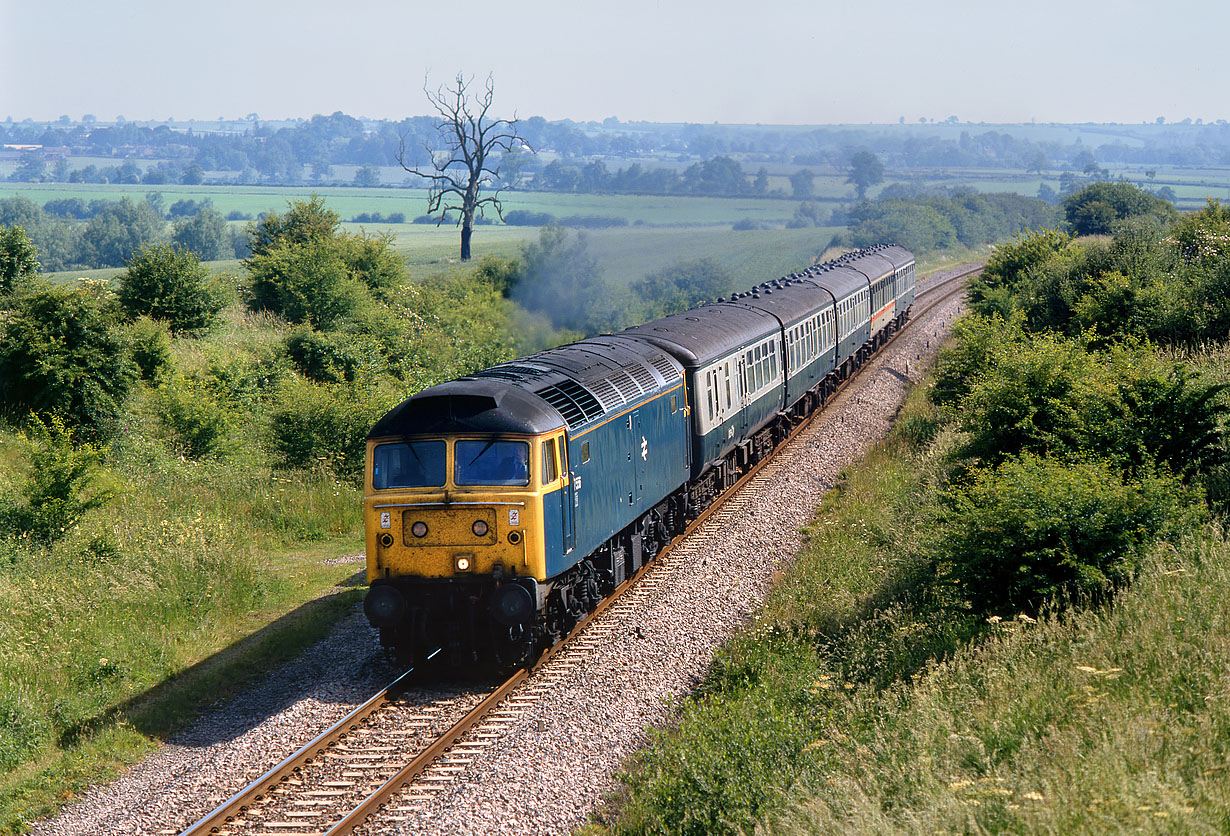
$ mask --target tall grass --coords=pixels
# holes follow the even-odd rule
[[[1150,551],[1134,583],[1104,607],[1001,618],[976,614],[933,560],[942,547],[934,500],[945,485],[947,458],[963,441],[952,429],[942,429],[919,392],[912,394],[890,439],[850,472],[807,529],[807,544],[789,571],[778,579],[753,629],[727,643],[698,692],[681,706],[678,726],[660,732],[628,768],[621,788],[590,829],[620,834],[989,833],[1227,832],[1230,822],[1230,621],[1224,603],[1230,593],[1230,539],[1214,524]]]

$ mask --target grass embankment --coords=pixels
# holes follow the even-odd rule
[[[165,735],[191,721],[201,709],[311,644],[360,599],[352,579],[361,564],[326,565],[322,559],[361,552],[361,501],[355,484],[323,470],[277,470],[252,440],[263,430],[255,415],[237,407],[228,414],[219,452],[196,460],[184,456],[160,414],[160,390],[149,388],[135,392],[123,430],[112,440],[97,488],[116,492],[112,502],[88,512],[76,527],[49,546],[0,538],[0,795],[0,834],[21,832],[29,820],[48,813],[90,785],[108,779],[155,748]],[[176,341],[177,368],[184,374],[202,373],[213,359],[217,371],[243,372],[254,351],[277,335],[250,324],[242,328],[220,327],[208,339]],[[30,478],[36,442],[10,431],[0,432],[0,495],[13,495]],[[228,379],[242,396],[241,374]]]
[[[1062,832],[1225,832],[1230,815],[1230,623],[1223,603],[1230,594],[1230,543],[1214,525],[1149,553],[1134,584],[1106,608],[1039,617],[981,617],[959,606],[956,587],[938,580],[930,565],[937,550],[936,507],[953,433],[920,448],[914,437],[933,420],[924,392],[915,391],[893,436],[849,473],[808,528],[808,543],[787,575],[776,584],[754,628],[725,647],[695,698],[683,706],[678,729],[662,733],[631,770],[629,787],[602,828],[618,833],[811,833]]]

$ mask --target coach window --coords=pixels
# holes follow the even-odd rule
[[[542,462],[542,483],[545,487],[555,482],[558,477],[559,472],[555,452],[555,439],[550,439],[541,443]]]
[[[725,372],[724,377],[725,381],[726,403],[726,407],[728,410],[732,408],[732,395],[730,373],[730,365],[728,361],[724,367]]]

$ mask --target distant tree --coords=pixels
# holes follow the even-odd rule
[[[430,181],[428,196],[428,215],[452,210],[458,212],[461,231],[460,259],[465,261],[471,258],[471,238],[476,216],[489,204],[503,220],[500,190],[484,197],[481,193],[499,179],[500,152],[505,155],[514,147],[530,147],[517,133],[517,119],[493,119],[489,115],[494,96],[493,78],[488,76],[483,94],[470,91],[472,81],[459,72],[452,87],[442,86],[431,92],[425,78],[424,93],[442,118],[438,128],[445,150],[440,156],[428,147],[433,169],[428,173],[408,164],[404,133],[396,157],[404,170]]]
[[[6,294],[25,281],[38,275],[41,268],[37,250],[26,234],[23,226],[0,227],[0,294]]]
[[[794,199],[807,200],[814,196],[814,174],[809,170],[805,168],[798,171],[790,176],[790,180]]]
[[[233,253],[231,237],[227,223],[220,213],[205,205],[190,218],[182,218],[175,222],[171,240],[176,246],[193,252],[203,261],[214,261],[231,257]]]
[[[15,182],[41,182],[44,178],[46,171],[46,164],[39,152],[27,151],[21,154],[18,164],[9,179]]]
[[[375,187],[380,185],[380,174],[378,168],[372,165],[366,165],[359,168],[356,172],[354,178],[354,185],[360,187]]]
[[[143,247],[128,263],[126,272],[121,276],[116,298],[131,320],[143,315],[164,322],[176,333],[202,333],[215,323],[224,301],[208,286],[208,273],[194,251],[164,244]]]
[[[1049,166],[1049,161],[1045,153],[1041,150],[1037,150],[1030,155],[1026,162],[1026,172],[1039,174]]]
[[[52,179],[56,182],[68,182],[71,171],[71,166],[66,158],[61,157],[57,159],[53,167]]]
[[[849,168],[850,172],[846,182],[855,185],[859,199],[864,199],[868,188],[883,181],[884,168],[882,162],[874,153],[865,150],[854,153],[850,160]]]
[[[753,183],[753,192],[758,195],[763,195],[768,192],[769,180],[769,176],[767,168],[763,166],[758,170]]]
[[[165,216],[165,200],[164,195],[160,192],[152,191],[145,194],[145,202],[153,209],[155,213],[161,216]]]
[[[135,203],[129,198],[125,197],[110,205],[91,218],[82,233],[82,245],[88,263],[100,266],[122,267],[142,245],[158,241],[163,235],[164,220],[144,201]]]
[[[1151,217],[1160,222],[1169,222],[1177,217],[1177,212],[1170,203],[1127,182],[1098,182],[1089,185],[1065,198],[1063,204],[1065,218],[1070,229],[1077,235],[1110,234],[1116,221],[1137,217]]]
[[[181,184],[188,185],[198,185],[202,183],[204,178],[202,167],[195,163],[189,163],[183,170],[180,177]]]

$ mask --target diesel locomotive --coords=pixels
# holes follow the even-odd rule
[[[764,457],[906,321],[915,295],[914,257],[896,245],[868,248],[663,319],[522,357],[422,391],[396,406],[373,427],[367,439],[365,502],[367,578],[366,614],[388,650],[411,665],[441,647],[455,665],[517,666],[566,634],[597,603],[654,556],[744,473]]]

